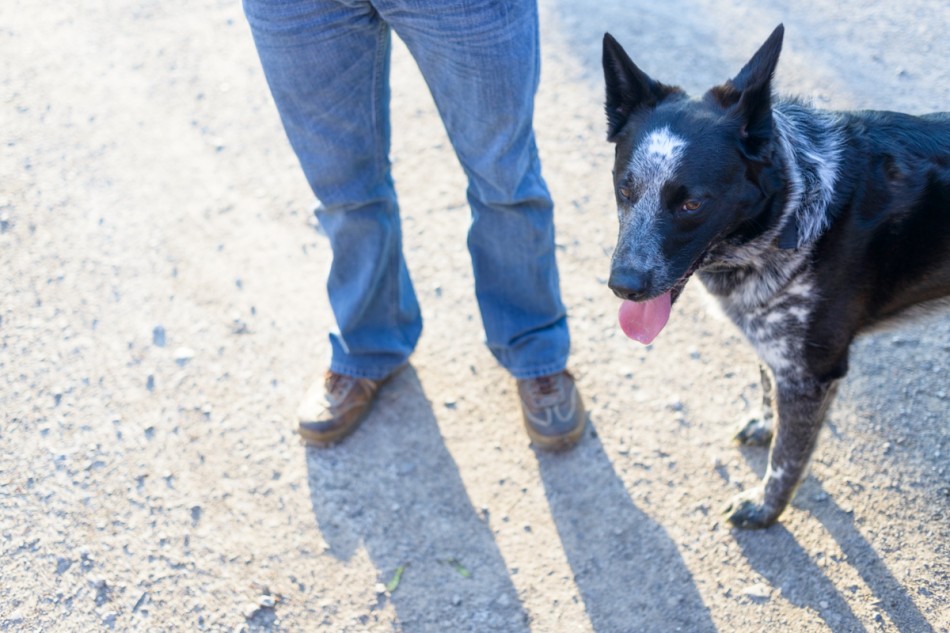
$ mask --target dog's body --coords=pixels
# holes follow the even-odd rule
[[[755,348],[775,379],[762,372],[767,401],[774,398],[776,425],[764,486],[739,496],[728,509],[733,524],[756,528],[773,523],[790,501],[806,467],[837,381],[847,373],[849,344],[860,331],[907,314],[910,307],[950,306],[950,112],[919,117],[887,112],[834,113],[815,110],[796,101],[772,101],[771,78],[780,53],[783,30],[779,27],[734,80],[710,90],[701,100],[690,100],[680,89],[655,82],[638,69],[612,37],[605,36],[604,51],[609,139],[618,145],[614,176],[621,229],[611,268],[610,287],[625,300],[620,319],[627,333],[642,340],[652,339],[665,324],[669,309],[694,271]],[[768,416],[739,435],[746,441],[766,439],[772,434]]]

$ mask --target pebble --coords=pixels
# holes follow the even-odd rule
[[[174,353],[174,359],[177,364],[182,367],[190,361],[194,357],[195,353],[191,348],[185,347],[178,347]]]
[[[110,629],[114,629],[116,624],[117,614],[114,612],[109,612],[105,614],[102,620],[102,624]]]
[[[756,583],[746,587],[741,593],[744,595],[754,599],[760,599],[765,600],[769,599],[771,595],[771,591],[769,587],[763,583]]]
[[[153,345],[160,347],[164,347],[166,343],[166,333],[164,328],[162,325],[158,325],[153,328],[152,336],[153,340]]]
[[[259,604],[261,608],[273,609],[276,605],[276,601],[274,597],[270,595],[266,594],[260,596],[259,600]]]

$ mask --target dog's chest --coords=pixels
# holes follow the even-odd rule
[[[759,259],[746,266],[723,271],[702,273],[700,277],[707,289],[717,298],[726,314],[742,331],[762,360],[777,375],[798,375],[804,368],[803,346],[810,318],[814,311],[816,299],[810,272],[803,258],[782,258],[775,260]]]

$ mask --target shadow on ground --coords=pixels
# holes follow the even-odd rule
[[[683,631],[699,633],[716,630],[709,613],[674,542],[662,527],[634,504],[604,451],[599,439],[594,436],[585,438],[583,443],[573,451],[562,454],[537,454],[541,472],[552,515],[589,618],[595,630],[600,632],[621,631],[656,632]]]
[[[813,556],[800,545],[795,536],[779,523],[765,530],[750,531],[733,529],[735,539],[752,567],[793,604],[800,607],[809,607],[819,614],[833,632],[842,633],[867,630],[861,623],[837,588],[816,563]],[[802,484],[793,505],[812,514],[835,540],[843,553],[845,561],[855,569],[876,599],[875,606],[886,614],[901,633],[934,633],[934,629],[916,606],[904,587],[892,574],[880,556],[855,525],[854,512],[843,509],[824,489],[815,477],[809,475]],[[761,473],[765,470],[765,448],[743,448],[741,452],[756,472]]]
[[[388,585],[402,568],[397,588],[388,593],[380,593],[367,619],[381,618],[380,609],[390,599],[402,628],[414,631],[528,631],[527,618],[491,532],[472,507],[456,465],[445,446],[430,405],[414,370],[409,367],[384,387],[370,416],[355,434],[333,450],[307,449],[308,480],[315,519],[328,547],[328,554],[347,562],[361,546],[365,549],[378,573],[378,582]]]

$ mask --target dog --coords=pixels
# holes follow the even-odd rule
[[[780,24],[737,75],[694,100],[678,87],[655,81],[638,68],[608,32],[603,43],[608,139],[616,149],[613,178],[620,228],[607,286],[622,299],[619,321],[626,335],[647,344],[669,320],[671,307],[694,272],[756,350],[763,364],[763,392],[771,412],[739,434],[739,441],[771,443],[768,466],[761,486],[734,497],[725,511],[732,525],[755,529],[773,524],[791,500],[811,458],[824,417],[838,384],[848,371],[850,345],[857,334],[922,309],[948,307],[950,291],[950,112],[916,116],[885,111],[834,112],[815,109],[800,100],[774,97],[771,84],[782,46],[784,27]]]

